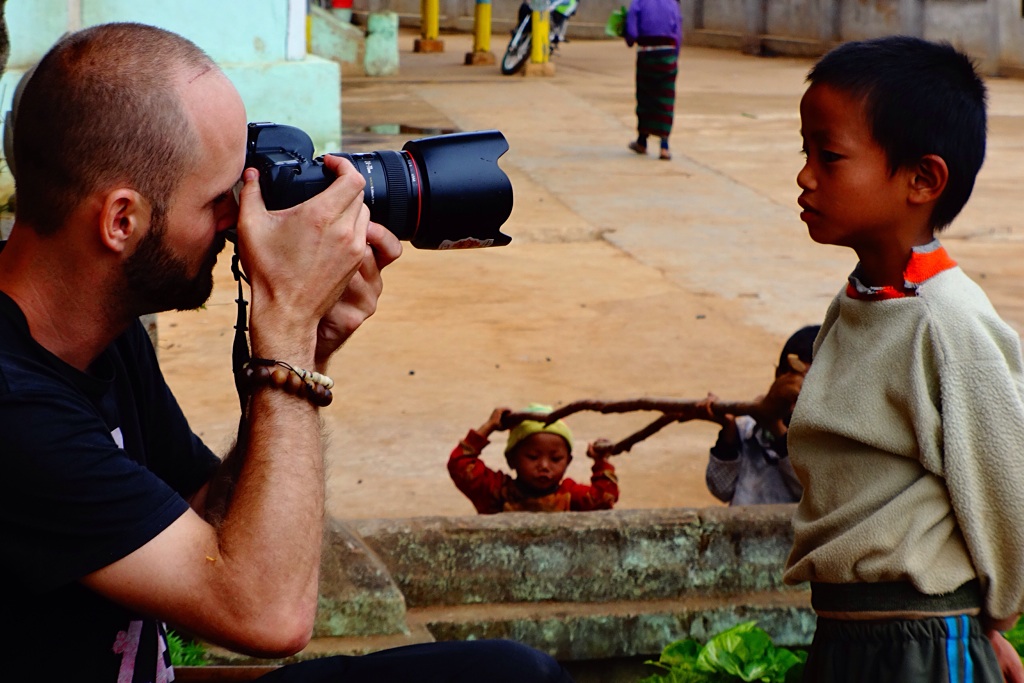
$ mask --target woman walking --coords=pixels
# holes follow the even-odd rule
[[[674,116],[675,85],[678,69],[678,57],[682,39],[682,19],[678,0],[632,0],[626,16],[623,35],[628,46],[637,45],[636,74],[636,111],[638,122],[638,138],[629,144],[629,148],[638,154],[646,154],[648,135],[660,138],[660,160],[670,160],[669,138]]]

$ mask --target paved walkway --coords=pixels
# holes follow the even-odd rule
[[[582,398],[623,399],[642,395],[700,399],[710,389],[726,399],[749,399],[768,388],[782,341],[796,327],[818,321],[854,263],[853,252],[812,244],[797,216],[795,177],[801,163],[797,107],[810,61],[758,58],[707,49],[683,49],[672,162],[637,157],[625,147],[634,134],[633,53],[618,41],[573,41],[560,48],[554,77],[502,77],[496,67],[462,65],[472,37],[444,34],[445,53],[412,54],[413,33],[402,33],[401,74],[388,78],[345,77],[343,84],[344,150],[397,149],[420,131],[500,129],[511,145],[501,164],[512,180],[516,205],[505,230],[514,240],[507,248],[451,253],[408,251],[386,274],[386,289],[377,316],[339,353],[331,373],[339,383],[339,398],[324,415],[331,430],[331,512],[346,518],[472,513],[472,508],[450,483],[444,466],[450,449],[496,405],[519,407],[533,400],[558,405]],[[971,203],[943,241],[968,272],[982,283],[1003,315],[1024,331],[1024,309],[1018,296],[1024,261],[1019,192],[1024,144],[1024,81],[991,81],[990,153]],[[227,366],[234,293],[223,262],[214,298],[205,312],[163,316],[160,349],[167,374],[196,428],[215,446],[226,446],[237,418]],[[703,464],[717,430],[710,424],[672,425],[617,459],[624,508],[714,504],[703,485]],[[570,420],[580,443],[600,437],[619,439],[656,417],[650,414],[607,416],[581,413]],[[587,478],[586,458],[578,457],[569,471],[577,479]],[[484,457],[494,467],[504,467],[498,443]],[[495,35],[493,48],[499,58],[505,37]]]

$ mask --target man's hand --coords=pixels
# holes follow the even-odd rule
[[[367,265],[369,211],[363,201],[364,180],[345,158],[328,155],[323,163],[338,176],[321,194],[286,210],[267,212],[261,196],[255,169],[245,169],[238,219],[239,253],[252,290],[251,340],[254,356],[278,359],[307,367],[316,360],[319,322],[338,304],[351,280],[365,267],[371,280],[379,276],[379,267]],[[357,286],[351,297],[360,300],[367,294]]]
[[[399,257],[403,250],[399,240],[383,226],[370,222],[366,234],[367,245],[363,260],[357,272],[353,275],[340,298],[320,321],[317,332],[316,365],[320,372],[325,370],[329,358],[376,309],[377,302],[383,289],[381,270]]]

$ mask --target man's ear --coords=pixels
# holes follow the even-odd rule
[[[148,227],[151,216],[151,205],[136,191],[129,188],[117,188],[106,193],[103,199],[99,217],[100,237],[103,244],[113,252],[124,253],[134,238],[141,235],[141,231]]]
[[[922,157],[911,170],[911,175],[908,199],[913,204],[922,205],[936,202],[944,191],[948,183],[949,171],[944,159],[937,155],[931,154]]]

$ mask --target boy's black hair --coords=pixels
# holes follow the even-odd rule
[[[811,325],[802,328],[793,333],[785,343],[781,352],[776,372],[776,377],[795,370],[789,363],[788,356],[794,354],[806,364],[810,364],[812,360],[813,344],[820,329],[821,325]]]
[[[907,36],[890,36],[877,39],[845,43],[833,49],[814,66],[806,79],[811,83],[835,87],[863,100],[865,112],[876,141],[886,152],[892,172],[914,164],[926,154],[938,154],[945,162],[950,173],[946,188],[936,203],[931,219],[933,229],[939,230],[951,223],[970,197],[976,177],[984,159],[986,143],[986,89],[970,58],[946,43],[935,43]]]

